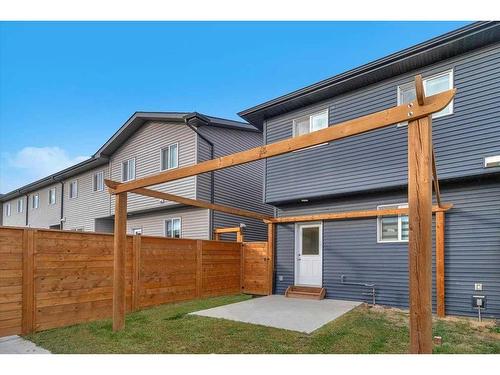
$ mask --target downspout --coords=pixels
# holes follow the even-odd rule
[[[26,204],[25,211],[26,209],[25,218],[25,226],[28,227],[29,225],[29,219],[28,215],[29,205],[29,194],[26,194]]]
[[[60,217],[60,229],[63,230],[64,218],[64,181],[60,180],[61,186],[61,200]]]
[[[207,138],[202,134],[192,125],[188,123],[187,118],[185,121],[186,125],[190,128],[202,139],[210,146],[210,159],[214,159],[214,144]],[[211,208],[209,211],[209,239],[213,239],[213,231],[214,213]],[[215,175],[213,170],[210,173],[211,178],[210,195],[210,203],[214,203],[215,188],[214,187],[214,179]]]

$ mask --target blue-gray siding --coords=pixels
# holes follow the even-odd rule
[[[416,73],[423,73],[424,77],[450,69],[454,70],[454,85],[458,90],[454,103],[454,114],[433,120],[433,135],[440,179],[446,179],[500,172],[500,168],[484,169],[484,156],[500,154],[500,133],[499,129],[500,105],[500,45],[496,44],[413,72],[392,78],[384,81],[278,117],[267,120],[265,124],[265,137],[267,144],[292,137],[292,122],[294,118],[325,108],[329,109],[330,123],[337,123],[397,105],[397,86],[411,81]],[[393,126],[381,130],[349,138],[318,147],[268,159],[265,178],[266,186],[265,202],[276,204],[303,198],[322,197],[405,185],[407,180],[407,128]]]
[[[264,164],[262,160],[214,172],[215,196],[215,203],[267,214],[272,216],[273,208],[263,203],[263,188],[262,181],[264,173]],[[214,157],[218,157],[259,146],[263,144],[262,133],[227,129],[206,126],[202,126],[197,130],[214,144]],[[267,228],[263,221],[231,215],[219,212],[213,212],[213,228],[237,226],[242,223],[246,225],[245,239],[249,241],[261,241],[267,239]],[[205,174],[198,177],[198,195],[200,199],[209,200],[209,190],[210,174]],[[209,149],[204,140],[198,137],[198,153],[200,161],[209,160]],[[229,239],[231,235],[229,235],[223,239]]]
[[[452,203],[456,206],[446,214],[445,259],[446,310],[448,314],[469,315],[477,314],[471,307],[471,296],[476,293],[485,294],[488,299],[487,316],[500,318],[500,177],[442,185],[443,201]],[[362,296],[363,288],[340,284],[340,275],[345,274],[350,282],[374,282],[377,286],[377,303],[407,308],[408,293],[407,243],[377,244],[376,218],[336,221],[325,221],[323,225],[324,241],[323,282],[328,291],[327,298],[369,301],[369,297]],[[305,205],[293,205],[283,206],[279,213],[284,216],[313,213],[376,208],[379,204],[401,203],[407,200],[405,191],[396,191],[369,194]],[[275,292],[282,295],[286,288],[294,283],[294,224],[284,224],[277,227]],[[474,285],[477,281],[483,284],[483,292],[474,292]],[[284,281],[278,280],[281,275]]]

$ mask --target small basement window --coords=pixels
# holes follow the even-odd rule
[[[166,237],[175,238],[180,238],[181,236],[181,219],[179,218],[171,218],[173,219],[169,219],[165,220],[165,235]]]
[[[409,232],[409,224],[407,215],[397,215],[393,216],[381,216],[377,217],[377,242],[381,243],[404,242],[408,242]],[[384,205],[377,206],[377,210],[403,208],[407,208],[409,204]]]

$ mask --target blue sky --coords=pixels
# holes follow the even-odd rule
[[[0,26],[0,192],[6,192],[80,161],[93,154],[124,122],[134,111],[197,111],[216,116],[238,119],[237,112],[260,103],[465,25],[466,22],[124,22],[32,22],[17,23],[2,22]]]

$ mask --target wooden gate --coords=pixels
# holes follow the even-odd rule
[[[272,259],[269,255],[268,242],[245,242],[242,246],[242,291],[247,294],[266,295],[271,294],[271,284],[270,273],[272,269]]]

